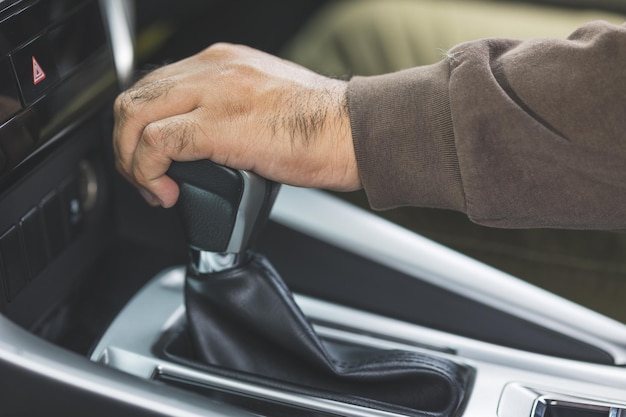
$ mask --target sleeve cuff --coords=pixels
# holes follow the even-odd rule
[[[453,128],[448,88],[449,82],[449,69],[446,61],[434,65],[419,67],[394,73],[369,77],[355,77],[349,82],[348,99],[352,134],[360,177],[371,206],[376,209],[387,209],[405,205],[454,209],[464,211],[465,203]]]

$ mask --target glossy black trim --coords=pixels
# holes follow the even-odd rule
[[[3,82],[3,90],[14,88],[16,79],[21,90],[21,105],[26,107],[9,112],[15,115],[0,127],[0,190],[5,189],[31,169],[22,169],[20,174],[17,169],[64,130],[82,121],[106,100],[110,100],[117,90],[114,62],[109,48],[98,1],[94,0],[62,0],[51,2],[38,2],[0,22],[0,46],[5,45],[5,54],[9,52],[14,75]],[[33,79],[33,56],[45,71],[45,77],[37,81]],[[18,39],[10,39],[14,32],[24,35]]]

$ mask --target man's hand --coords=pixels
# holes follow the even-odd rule
[[[171,162],[207,159],[232,168],[249,170],[274,181],[299,186],[324,188],[347,191],[360,188],[347,109],[346,82],[324,77],[292,63],[247,47],[217,43],[194,56],[154,71],[118,97],[115,103],[115,127],[113,140],[119,171],[139,188],[150,203],[167,207],[174,205],[178,197],[178,186],[166,173]]]

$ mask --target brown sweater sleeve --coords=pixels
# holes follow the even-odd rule
[[[567,40],[541,39],[527,41],[489,39],[461,44],[449,51],[445,60],[437,64],[374,77],[355,77],[349,84],[348,96],[353,138],[362,181],[372,207],[382,209],[405,205],[447,208],[463,211],[475,222],[496,227],[554,227],[608,229],[626,229],[626,25],[617,26],[602,22],[593,22],[578,29]]]

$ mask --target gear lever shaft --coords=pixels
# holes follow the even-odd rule
[[[176,181],[180,189],[180,193],[177,208],[181,216],[191,251],[192,263],[200,273],[214,272],[238,266],[257,232],[266,222],[280,185],[265,179],[251,172],[233,169],[218,165],[208,160],[186,162],[173,162],[167,174]]]

